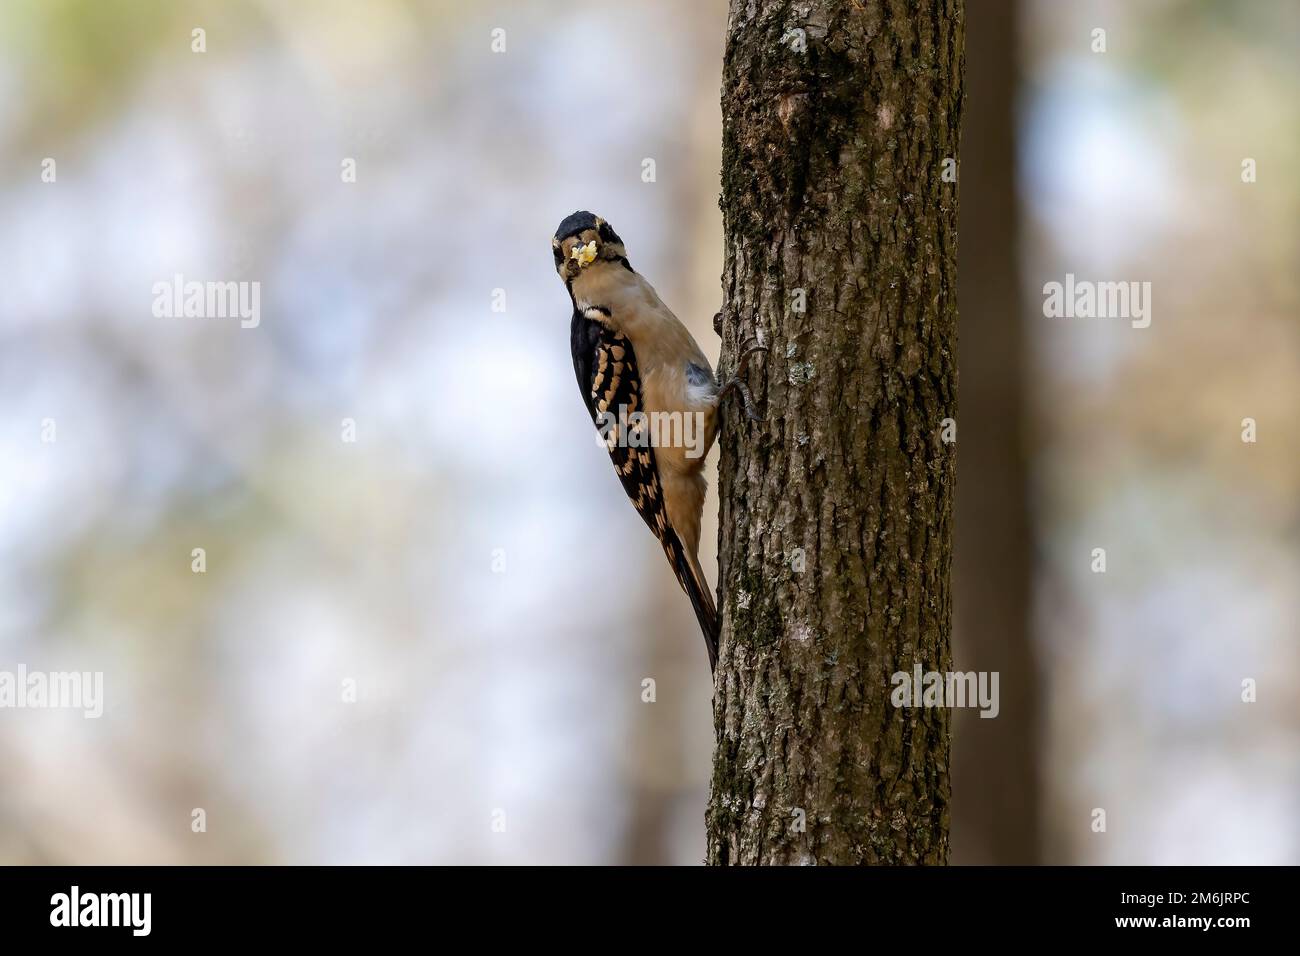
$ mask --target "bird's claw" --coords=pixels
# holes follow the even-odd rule
[[[752,422],[760,422],[764,420],[754,411],[752,396],[746,384],[738,378],[732,378],[719,389],[719,403],[723,401],[728,394],[734,392],[740,396],[742,406],[747,418]]]
[[[738,359],[736,375],[742,375],[746,372],[749,360],[752,355],[759,352],[766,352],[770,351],[768,346],[762,344],[760,340],[750,340],[750,344],[743,348]]]
[[[738,358],[736,371],[719,390],[718,395],[720,405],[731,392],[739,395],[746,417],[752,422],[760,422],[764,420],[755,412],[752,394],[743,379],[751,357],[756,353],[769,351],[768,347],[751,340],[750,344],[743,348]]]

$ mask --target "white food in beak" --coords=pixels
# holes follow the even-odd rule
[[[571,249],[570,257],[578,261],[580,267],[590,264],[596,258],[597,252],[597,244],[594,239],[584,246],[580,245],[576,245]]]

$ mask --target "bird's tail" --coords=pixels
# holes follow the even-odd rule
[[[711,672],[715,671],[717,662],[720,624],[712,592],[696,556],[688,553],[677,539],[671,553],[677,579],[689,598],[704,636]]]

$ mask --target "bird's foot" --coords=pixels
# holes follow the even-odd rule
[[[755,412],[752,394],[743,379],[752,356],[759,352],[769,352],[768,347],[759,340],[753,340],[741,351],[737,364],[737,369],[719,389],[718,398],[720,405],[729,394],[737,394],[740,398],[746,417],[754,423],[764,420]]]

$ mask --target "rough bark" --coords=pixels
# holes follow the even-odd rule
[[[889,701],[893,673],[950,669],[950,582],[954,450],[941,440],[942,420],[956,417],[956,264],[957,183],[943,181],[943,160],[957,157],[962,76],[963,11],[960,0],[803,0],[731,0],[723,76],[724,370],[735,367],[738,347],[761,327],[771,352],[754,360],[747,375],[764,422],[748,423],[733,408],[720,440],[720,595],[724,624],[714,703],[717,744],[707,820],[710,863],[943,863],[948,853],[949,719],[943,708],[897,709]]]
[[[974,710],[958,711],[954,720],[953,802],[953,860],[958,863],[1033,864],[1040,861],[1037,741],[1039,725],[1038,680],[1029,622],[1032,545],[1027,504],[1029,497],[1023,430],[1026,409],[1023,316],[1017,264],[1018,212],[1016,195],[1015,94],[1018,83],[1017,1],[985,0],[973,14],[966,30],[966,92],[961,176],[980,188],[968,190],[959,216],[962,235],[979,237],[979,242],[962,242],[959,259],[962,343],[962,409],[959,444],[962,480],[956,494],[954,569],[955,618],[954,657],[958,670],[997,671],[1000,676],[1000,711],[997,719],[981,719]]]

